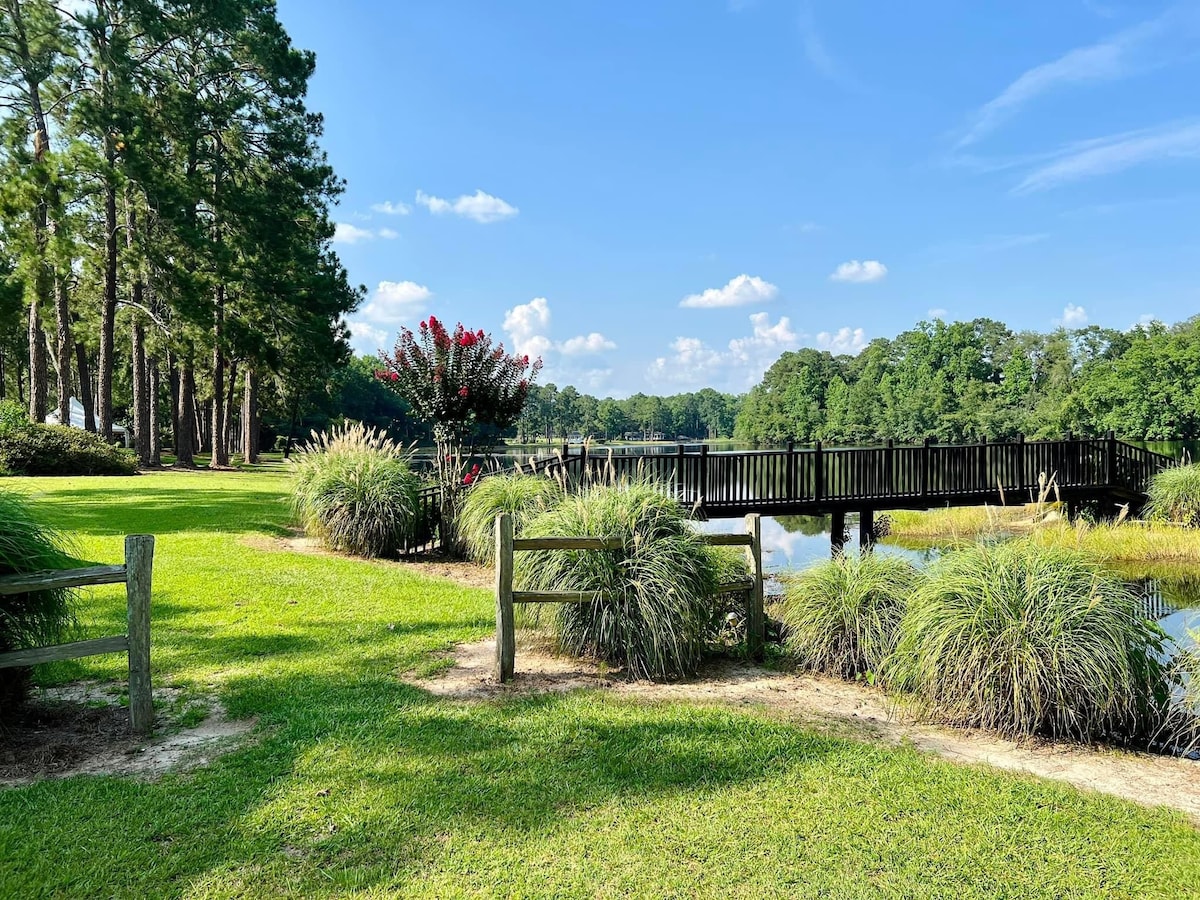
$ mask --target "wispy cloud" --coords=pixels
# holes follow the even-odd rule
[[[418,191],[414,202],[425,207],[434,215],[452,214],[483,224],[488,224],[514,217],[519,214],[519,209],[500,198],[478,189],[473,195],[462,195],[452,201]]]
[[[840,264],[837,268],[829,277],[831,281],[850,283],[867,283],[879,281],[885,278],[888,273],[888,267],[881,262],[876,260],[853,260]]]
[[[802,3],[796,19],[801,42],[802,51],[810,66],[822,77],[849,91],[861,93],[862,88],[829,51],[817,25],[811,3]]]
[[[689,295],[680,301],[679,306],[685,308],[714,308],[733,307],[770,301],[778,294],[778,287],[759,277],[743,274],[731,279],[724,287],[707,289],[701,293]]]
[[[862,328],[841,327],[837,332],[821,332],[816,335],[817,347],[835,354],[856,354],[867,345],[866,331]]]
[[[1067,328],[1080,328],[1087,324],[1089,317],[1086,310],[1083,306],[1068,303],[1064,309],[1061,317],[1057,323]]]
[[[353,244],[370,241],[379,238],[391,240],[399,237],[398,232],[388,228],[383,228],[376,231],[359,227],[349,223],[336,223],[332,241],[336,244]]]
[[[371,205],[372,211],[387,215],[392,215],[405,216],[411,213],[412,207],[402,202],[385,201]]]
[[[1041,96],[1064,87],[1117,80],[1149,69],[1167,65],[1195,51],[1193,39],[1200,31],[1200,16],[1194,3],[1174,7],[1157,17],[1117,33],[1099,42],[1074,49],[1054,60],[1026,70],[999,94],[976,111],[957,144],[957,150],[973,144],[1015,115],[1028,103]]]
[[[1054,161],[1038,166],[1013,189],[1017,193],[1029,193],[1049,189],[1067,183],[1101,175],[1107,175],[1147,163],[1173,159],[1192,159],[1200,157],[1200,121],[1167,124],[1157,128],[1123,133],[1066,146],[1059,151]]]

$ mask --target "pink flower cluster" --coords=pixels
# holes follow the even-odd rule
[[[469,473],[466,474],[463,479],[463,485],[471,485],[478,477],[480,470],[480,466],[477,464],[472,467]]]
[[[399,381],[399,374],[393,371],[391,372],[383,369],[376,369],[374,375],[377,380],[395,382]]]

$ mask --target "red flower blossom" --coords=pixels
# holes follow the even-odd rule
[[[473,481],[475,477],[469,473],[464,476],[463,481],[463,485],[470,485]]]
[[[469,390],[466,386],[462,386],[458,392],[458,396],[462,398],[467,398],[469,394]]]
[[[399,374],[393,371],[390,375],[390,380],[393,382],[397,382],[399,379]]]

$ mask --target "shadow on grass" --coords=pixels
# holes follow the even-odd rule
[[[53,524],[62,530],[78,531],[97,536],[136,533],[159,534],[202,531],[239,533],[250,531],[280,536],[290,533],[287,525],[290,515],[286,499],[282,498],[278,490],[195,488],[183,493],[164,483],[161,490],[96,487],[55,490],[52,516]]]

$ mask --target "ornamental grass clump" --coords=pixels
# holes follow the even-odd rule
[[[1191,528],[1200,527],[1200,465],[1190,464],[1169,467],[1160,472],[1152,479],[1148,492],[1148,502],[1146,510],[1148,517],[1176,523]]]
[[[883,668],[887,685],[910,694],[918,710],[933,720],[959,726],[985,728],[1010,737],[1040,736],[1082,740],[1107,739],[1122,742],[1145,739],[1161,722],[1170,695],[1162,629],[1145,618],[1134,590],[1075,550],[1040,546],[1026,538],[994,544],[981,544],[951,552],[936,561],[916,587],[901,623],[897,649]]]
[[[564,497],[564,489],[559,481],[542,476],[505,473],[491,475],[476,481],[468,490],[458,512],[457,529],[459,538],[470,558],[484,565],[490,565],[493,561],[495,545],[495,518],[502,513],[512,514],[515,534],[521,534],[530,520],[551,508]]]
[[[308,534],[321,540],[328,548],[369,558],[395,556],[406,542],[413,540],[420,525],[418,499],[419,479],[410,467],[406,452],[382,432],[358,423],[336,427],[327,434],[313,433],[313,440],[296,454],[293,465],[292,506]]]
[[[551,625],[563,651],[624,666],[632,678],[666,679],[694,673],[719,626],[714,598],[722,563],[696,530],[679,504],[651,483],[638,481],[588,486],[532,520],[525,531],[529,537],[617,537],[623,546],[617,551],[554,550],[522,552],[515,557],[515,580],[520,589],[548,591],[596,591],[605,594],[600,602],[557,605],[551,612]]]
[[[59,534],[35,519],[27,501],[16,493],[0,489],[0,577],[66,567],[70,563]],[[0,653],[58,643],[72,625],[72,592],[68,590],[48,590],[11,595],[0,595]],[[30,680],[30,670],[25,668],[0,668],[0,722],[26,699]]]
[[[877,673],[894,646],[899,625],[909,596],[918,578],[918,571],[907,560],[878,553],[870,553],[859,556],[845,556],[817,564],[788,579],[781,609],[786,648],[804,667],[834,676],[851,679]]]

